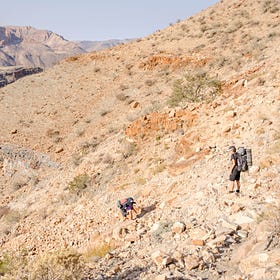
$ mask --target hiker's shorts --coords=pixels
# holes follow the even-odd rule
[[[241,172],[237,170],[237,167],[235,167],[230,175],[229,180],[232,181],[239,181],[240,179],[240,174]]]

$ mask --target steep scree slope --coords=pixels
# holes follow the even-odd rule
[[[85,257],[86,264],[75,268],[88,279],[278,279],[280,274],[279,223],[279,154],[280,150],[279,115],[280,106],[279,89],[279,1],[229,1],[222,1],[197,15],[140,40],[104,51],[72,57],[41,74],[24,78],[0,91],[1,132],[0,137],[1,147],[14,147],[10,154],[0,150],[1,176],[1,225],[0,240],[2,261],[11,251],[30,263],[29,267],[17,262],[17,269],[2,277],[11,277],[14,271],[39,278],[42,265],[55,272],[59,267],[43,260],[51,260],[51,252],[59,253],[71,249]],[[228,156],[227,147],[231,145],[252,147],[254,164],[248,173],[242,174],[242,187],[240,196],[227,193],[228,175]],[[142,210],[138,218],[130,222],[121,222],[115,200],[127,195],[135,197]],[[49,168],[20,157],[25,146],[34,151],[33,156],[47,154],[54,164]],[[188,102],[181,94],[187,89],[197,86],[192,94],[201,93],[205,100],[197,103]],[[212,98],[209,89],[220,80],[222,92]],[[174,95],[181,98],[175,107],[167,106]]]

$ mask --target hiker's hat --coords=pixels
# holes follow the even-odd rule
[[[228,150],[230,151],[235,150],[236,150],[236,147],[232,145],[233,146],[230,146]]]

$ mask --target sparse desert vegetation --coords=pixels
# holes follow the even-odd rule
[[[279,1],[244,1],[224,0],[192,17],[173,24],[146,37],[105,50],[72,57],[39,74],[24,78],[0,89],[0,110],[1,122],[0,145],[0,280],[20,279],[135,279],[148,280],[152,279],[277,280],[280,274],[279,219],[279,153],[280,149],[279,86]],[[228,193],[229,161],[229,145],[242,146],[252,149],[253,166],[241,174],[241,193]],[[134,220],[124,220],[115,203],[121,198],[132,196],[140,209]]]

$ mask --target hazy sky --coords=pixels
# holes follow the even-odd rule
[[[150,34],[159,29],[167,27],[170,23],[175,23],[178,19],[183,20],[216,3],[219,0],[0,0],[0,26],[10,25],[25,26],[31,26],[40,29],[49,30],[59,34],[69,40],[92,40],[121,39],[142,37]]]

